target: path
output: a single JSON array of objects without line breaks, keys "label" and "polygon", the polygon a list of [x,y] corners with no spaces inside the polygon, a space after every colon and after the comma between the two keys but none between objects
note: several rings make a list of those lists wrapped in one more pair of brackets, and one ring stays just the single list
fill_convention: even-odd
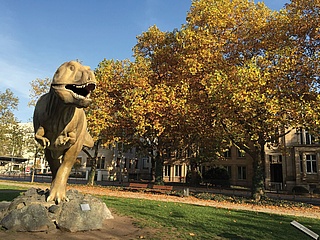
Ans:
[{"label": "path", "polygon": [[[120,197],[131,198],[137,198],[153,200],[164,201],[177,202],[197,205],[206,206],[229,209],[239,210],[243,210],[259,212],[279,214],[286,215],[299,216],[320,219],[320,206],[314,206],[309,208],[295,207],[262,206],[255,205],[251,204],[240,204],[228,202],[227,201],[221,202],[210,200],[204,200],[193,197],[181,197],[171,196],[163,194],[157,194],[137,192],[124,191],[120,191],[114,188],[111,188],[99,186],[94,186],[92,187],[84,185],[68,185],[68,189],[72,188],[77,190],[83,193],[95,194],[100,195]],[[23,183],[7,181],[0,180],[0,183],[14,186],[31,187],[37,187],[45,189],[51,185],[44,183]]]}]

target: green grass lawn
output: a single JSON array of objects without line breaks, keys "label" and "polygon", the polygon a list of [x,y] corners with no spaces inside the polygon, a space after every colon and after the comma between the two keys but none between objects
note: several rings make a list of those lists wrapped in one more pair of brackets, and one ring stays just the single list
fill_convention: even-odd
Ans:
[{"label": "green grass lawn", "polygon": [[0,201],[10,201],[21,194],[21,192],[23,192],[29,188],[25,188],[12,186],[1,185],[0,183]]},{"label": "green grass lawn", "polygon": [[289,224],[294,219],[319,234],[320,232],[320,221],[316,219],[305,218],[290,216],[283,216],[247,211],[238,211],[176,203],[145,200],[109,197],[102,197],[109,208],[123,215],[130,216],[137,220],[137,224],[142,227],[149,227],[159,229],[159,233],[153,239],[249,239],[286,239],[295,240],[308,239],[308,237]]},{"label": "green grass lawn", "polygon": [[[291,220],[295,220],[309,228],[320,235],[320,221],[316,219],[262,213],[247,211],[239,211],[192,205],[188,204],[137,199],[110,197],[105,196],[101,198],[111,210],[118,214],[132,217],[137,225],[142,228],[152,228],[156,230],[154,235],[147,239],[260,239],[266,239],[270,240],[275,239],[287,239],[294,240],[309,239],[306,235],[290,225]],[[0,201],[10,201],[27,188],[0,185]]]}]

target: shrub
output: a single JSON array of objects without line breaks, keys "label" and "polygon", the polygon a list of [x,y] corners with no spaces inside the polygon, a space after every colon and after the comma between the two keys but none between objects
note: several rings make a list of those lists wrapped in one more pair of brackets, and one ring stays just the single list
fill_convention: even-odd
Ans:
[{"label": "shrub", "polygon": [[229,179],[230,179],[229,175],[227,171],[224,167],[214,167],[216,168],[211,168],[211,169],[205,172],[203,176],[204,182],[225,187],[230,187],[230,183]]},{"label": "shrub", "polygon": [[309,190],[302,186],[295,186],[294,188],[293,186],[292,192],[295,194],[308,194],[309,192]]},{"label": "shrub", "polygon": [[199,185],[201,182],[202,177],[200,172],[198,170],[192,171],[188,170],[187,173],[186,181],[188,184],[195,185]]},{"label": "shrub", "polygon": [[313,194],[320,194],[320,188],[316,188],[313,190]]},{"label": "shrub", "polygon": [[204,200],[214,200],[214,194],[208,193],[198,193],[194,195],[196,198]]}]

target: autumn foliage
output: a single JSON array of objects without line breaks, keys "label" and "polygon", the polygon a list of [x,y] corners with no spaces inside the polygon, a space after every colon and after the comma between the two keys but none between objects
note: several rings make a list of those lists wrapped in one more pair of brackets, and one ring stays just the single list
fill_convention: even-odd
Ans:
[{"label": "autumn foliage", "polygon": [[266,143],[274,141],[290,127],[303,126],[313,129],[319,129],[319,48],[320,44],[319,33],[320,0],[294,0],[279,11],[272,11],[262,3],[246,0],[195,0],[192,4],[186,18],[186,22],[182,27],[171,32],[163,32],[154,25],[137,37],[137,43],[134,49],[134,61],[103,60],[95,71],[99,86],[94,93],[95,104],[90,110],[88,118],[91,129],[97,138],[104,138],[108,141],[120,140],[130,142],[143,138],[148,146],[157,152],[155,159],[161,163],[163,151],[169,147],[174,149],[189,148],[195,159],[214,159],[214,154],[231,143],[251,155],[254,161],[255,176],[253,194],[260,195],[263,191],[264,147]]}]

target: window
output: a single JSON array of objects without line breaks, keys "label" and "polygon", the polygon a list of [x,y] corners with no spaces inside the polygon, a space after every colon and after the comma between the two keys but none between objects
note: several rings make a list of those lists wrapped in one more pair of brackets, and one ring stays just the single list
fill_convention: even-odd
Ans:
[{"label": "window", "polygon": [[149,157],[146,157],[142,159],[143,161],[143,167],[144,169],[148,169],[150,164]]},{"label": "window", "polygon": [[86,167],[92,167],[93,165],[93,161],[94,159],[89,157],[87,158]]},{"label": "window", "polygon": [[182,165],[175,165],[175,176],[181,176],[182,170]]},{"label": "window", "polygon": [[200,169],[201,174],[204,174],[206,170],[206,166],[204,166],[202,165]]},{"label": "window", "polygon": [[77,164],[81,166],[82,164],[82,157],[80,156],[78,156],[76,160],[76,163],[74,164]]},{"label": "window", "polygon": [[172,153],[170,148],[166,148],[168,149],[165,149],[163,154],[165,158],[169,158],[167,159],[172,158]]},{"label": "window", "polygon": [[269,155],[269,162],[272,164],[282,163],[282,155]]},{"label": "window", "polygon": [[306,154],[306,172],[310,174],[317,173],[317,166],[316,155],[314,154]]},{"label": "window", "polygon": [[315,138],[309,133],[308,129],[299,128],[298,130],[297,128],[297,133],[299,137],[299,143],[302,144],[306,144],[308,145],[317,143],[315,142]]},{"label": "window", "polygon": [[300,154],[300,171],[302,174],[304,169],[303,164],[303,156],[304,155]]},{"label": "window", "polygon": [[313,136],[307,131],[305,131],[305,136],[306,140],[305,143],[308,144],[314,144],[315,143],[314,139],[315,140]]},{"label": "window", "polygon": [[231,176],[231,166],[224,166],[227,171],[230,178],[231,178],[232,174]]},{"label": "window", "polygon": [[189,147],[186,152],[186,157],[188,158],[192,157],[192,151]]},{"label": "window", "polygon": [[176,150],[176,158],[182,158],[183,156],[183,149],[179,148],[181,149]]},{"label": "window", "polygon": [[245,156],[245,152],[243,150],[237,149],[237,154],[238,158],[244,158]]},{"label": "window", "polygon": [[122,159],[125,160],[123,162],[124,166],[122,167],[127,168],[128,166],[128,159],[126,158]]},{"label": "window", "polygon": [[120,167],[121,162],[121,158],[117,158],[116,163],[116,167]]},{"label": "window", "polygon": [[165,165],[164,168],[164,176],[166,177],[170,177],[170,172],[171,166],[169,165]]},{"label": "window", "polygon": [[105,166],[105,157],[100,157],[98,160],[98,164],[97,165],[99,169],[103,169]]},{"label": "window", "polygon": [[227,158],[231,158],[231,148],[230,148],[224,151],[224,157]]},{"label": "window", "polygon": [[238,179],[241,180],[245,180],[247,176],[245,175],[247,175],[246,172],[246,167],[244,166],[238,166]]}]

